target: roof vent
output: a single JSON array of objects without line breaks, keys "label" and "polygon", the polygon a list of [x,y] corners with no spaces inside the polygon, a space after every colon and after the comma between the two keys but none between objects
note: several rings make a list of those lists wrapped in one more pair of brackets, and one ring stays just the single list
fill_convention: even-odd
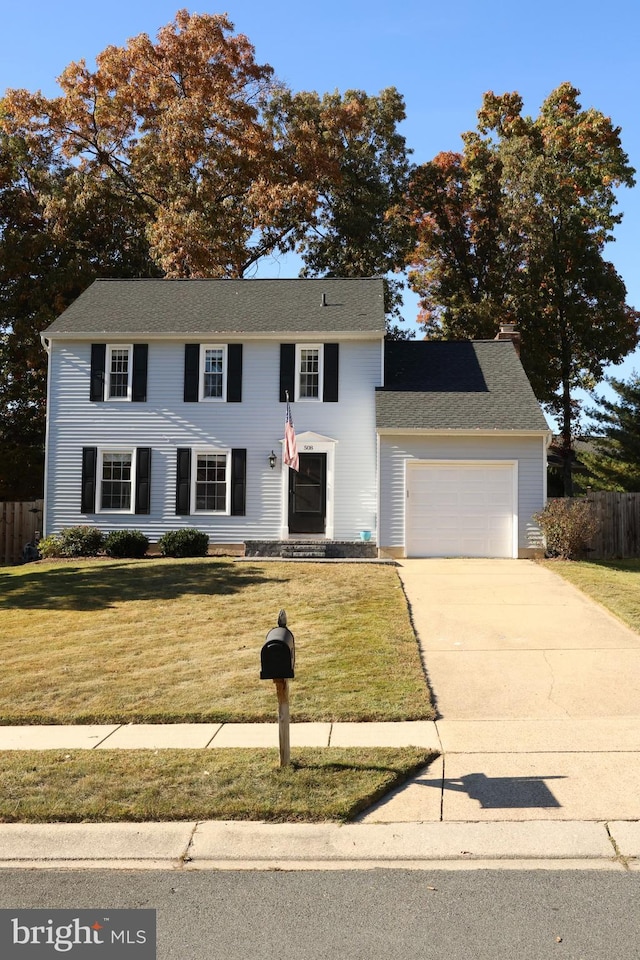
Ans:
[{"label": "roof vent", "polygon": [[323,293],[322,296],[322,307],[327,306],[327,302],[326,293]]},{"label": "roof vent", "polygon": [[521,339],[521,335],[517,328],[517,324],[512,322],[505,322],[500,323],[499,332],[494,339],[499,340],[511,340],[518,356],[520,356]]}]

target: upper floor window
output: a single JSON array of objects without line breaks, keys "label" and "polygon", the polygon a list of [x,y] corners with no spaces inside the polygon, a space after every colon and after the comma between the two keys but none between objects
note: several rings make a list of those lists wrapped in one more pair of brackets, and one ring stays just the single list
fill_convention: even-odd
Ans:
[{"label": "upper floor window", "polygon": [[286,342],[280,344],[280,359],[279,396],[280,402],[292,400],[327,402],[337,402],[339,395],[339,343],[297,343]]},{"label": "upper floor window", "polygon": [[131,393],[131,383],[132,367],[131,356],[132,348],[128,346],[118,346],[108,346],[107,367],[108,375],[106,379],[106,394],[105,399],[130,399]]},{"label": "upper floor window", "polygon": [[116,344],[94,343],[91,348],[90,401],[97,402],[109,400],[146,401],[147,397],[148,344]]},{"label": "upper floor window", "polygon": [[226,347],[204,345],[201,350],[201,384],[200,395],[201,399],[221,400],[225,398],[226,370]]},{"label": "upper floor window", "polygon": [[321,345],[299,344],[296,349],[296,399],[309,399],[316,400],[321,399],[321,393],[323,357],[323,350]]},{"label": "upper floor window", "polygon": [[242,398],[243,345],[239,343],[223,344],[210,344],[186,343],[184,349],[184,402],[214,401],[241,402]]}]

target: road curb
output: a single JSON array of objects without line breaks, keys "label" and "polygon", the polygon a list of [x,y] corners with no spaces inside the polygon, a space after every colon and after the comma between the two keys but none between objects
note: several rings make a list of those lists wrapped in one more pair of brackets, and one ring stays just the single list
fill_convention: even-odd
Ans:
[{"label": "road curb", "polygon": [[615,823],[570,821],[393,823],[367,824],[277,824],[230,821],[124,824],[0,824],[0,868],[187,869],[289,870],[399,868],[407,869],[514,868],[521,866],[546,868],[635,869],[640,851],[640,823],[621,821]]}]

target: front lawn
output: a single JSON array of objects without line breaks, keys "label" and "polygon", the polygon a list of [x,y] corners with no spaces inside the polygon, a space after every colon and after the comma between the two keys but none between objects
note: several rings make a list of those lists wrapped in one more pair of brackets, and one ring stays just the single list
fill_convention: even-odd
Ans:
[{"label": "front lawn", "polygon": [[291,684],[291,716],[294,721],[430,719],[434,717],[400,580],[393,567],[379,565],[258,562],[208,558],[201,560],[146,559],[142,560],[54,561],[0,569],[0,724],[29,723],[263,721],[277,717],[274,683],[259,680],[260,652],[267,631],[276,624],[279,608],[285,607],[296,644],[296,677]]},{"label": "front lawn", "polygon": [[558,560],[544,561],[544,566],[563,577],[606,608],[636,632],[640,634],[640,559],[609,561],[562,561]]},{"label": "front lawn", "polygon": [[10,751],[0,752],[0,822],[92,822],[236,819],[280,822],[295,821],[349,820],[414,774],[433,758],[432,752],[416,748],[388,749],[293,749],[291,767],[280,769],[277,750],[216,750]]}]

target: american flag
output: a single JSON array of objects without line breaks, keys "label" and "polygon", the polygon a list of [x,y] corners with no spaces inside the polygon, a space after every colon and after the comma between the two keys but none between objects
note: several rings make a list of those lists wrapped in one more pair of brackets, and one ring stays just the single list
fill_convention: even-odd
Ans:
[{"label": "american flag", "polygon": [[287,398],[286,406],[284,452],[283,459],[285,464],[297,472],[299,469],[299,458],[294,427],[288,399]]}]

